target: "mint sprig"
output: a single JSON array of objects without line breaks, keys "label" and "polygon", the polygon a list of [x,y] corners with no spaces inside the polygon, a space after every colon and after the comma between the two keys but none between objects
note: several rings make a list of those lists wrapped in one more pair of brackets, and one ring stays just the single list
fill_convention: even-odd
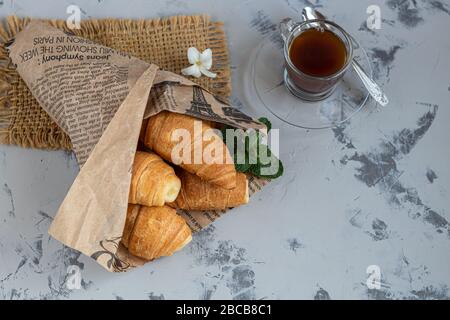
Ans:
[{"label": "mint sprig", "polygon": [[[282,162],[272,154],[271,150],[266,146],[268,145],[260,144],[259,143],[258,148],[265,148],[265,154],[267,154],[267,160],[269,160],[264,163],[262,159],[258,158],[257,163],[250,165],[247,172],[251,173],[256,176],[265,178],[270,179],[274,179],[279,177],[284,173],[284,168]],[[271,164],[275,163],[277,160],[277,171],[273,172],[267,173],[267,171],[271,170]]]},{"label": "mint sprig", "polygon": [[[244,151],[245,155],[245,159],[244,163],[240,163],[237,158],[237,150],[229,150],[233,153],[236,171],[240,172],[249,173],[261,178],[272,179],[278,178],[283,174],[284,170],[282,162],[276,157],[273,154],[268,146],[262,143],[262,135],[260,131],[254,131],[249,134],[256,134],[256,138],[250,139],[249,135],[243,136],[245,149]],[[235,141],[231,144],[228,144],[226,140],[227,139],[226,130],[230,129],[235,130],[232,126],[225,125],[222,131],[224,141],[228,146],[232,145],[236,149],[238,145],[238,141],[239,137],[234,137]],[[266,117],[257,119],[267,127],[267,133],[272,129],[271,123]],[[275,164],[277,171],[273,173],[272,172],[268,173],[266,172]],[[265,160],[260,157],[261,153],[266,155]],[[256,163],[250,163],[250,159],[256,159]],[[242,141],[240,141],[241,145]]]}]

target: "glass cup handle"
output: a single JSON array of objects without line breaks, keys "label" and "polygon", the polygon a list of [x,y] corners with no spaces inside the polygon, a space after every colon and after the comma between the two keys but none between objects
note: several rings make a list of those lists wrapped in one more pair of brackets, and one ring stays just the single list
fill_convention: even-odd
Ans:
[{"label": "glass cup handle", "polygon": [[295,24],[291,18],[285,18],[280,22],[279,27],[280,34],[284,42],[286,42],[290,34],[294,28]]}]

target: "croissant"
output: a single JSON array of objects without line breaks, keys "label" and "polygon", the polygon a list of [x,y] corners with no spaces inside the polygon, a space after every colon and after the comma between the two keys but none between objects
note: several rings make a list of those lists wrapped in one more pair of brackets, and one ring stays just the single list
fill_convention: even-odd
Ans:
[{"label": "croissant", "polygon": [[149,206],[163,206],[166,202],[170,202],[175,200],[179,192],[181,185],[180,179],[176,176],[172,167],[164,162],[159,156],[153,153],[137,151],[135,157],[132,169],[132,176],[129,194],[129,198],[128,202],[134,204],[139,204]]},{"label": "croissant", "polygon": [[[227,189],[233,189],[236,185],[236,171],[229,151],[223,141],[217,134],[213,134],[209,140],[205,141],[202,134],[207,130],[213,128],[210,122],[204,121],[185,115],[163,111],[149,118],[145,129],[144,140],[143,142],[145,146],[153,150],[164,159],[171,162],[175,162],[172,158],[172,150],[180,142],[176,141],[172,141],[172,134],[178,129],[186,129],[190,134],[191,140],[187,142],[191,154],[187,155],[188,161],[177,163],[185,170],[198,176],[202,179]],[[202,154],[201,161],[194,161],[194,153],[206,149],[211,150],[222,150],[224,154],[218,155],[214,155],[214,159],[220,161],[211,161],[207,163]],[[202,125],[202,130],[194,130],[195,121],[201,121]],[[197,146],[201,146],[202,150],[196,150]]]},{"label": "croissant", "polygon": [[131,254],[142,258],[146,260],[152,260],[164,256],[169,256],[182,248],[192,240],[191,230],[186,223],[184,219],[177,215],[176,210],[166,206],[158,207],[149,207],[129,204],[128,208],[126,221],[122,238],[122,242]]},{"label": "croissant", "polygon": [[177,169],[176,172],[177,176],[181,179],[182,186],[179,194],[175,201],[167,204],[168,205],[175,208],[190,210],[222,210],[230,207],[234,207],[248,203],[249,199],[248,186],[248,182],[245,174],[241,173],[237,173],[236,180],[236,186],[234,189],[228,190],[202,180],[197,176],[190,173],[182,169]]}]

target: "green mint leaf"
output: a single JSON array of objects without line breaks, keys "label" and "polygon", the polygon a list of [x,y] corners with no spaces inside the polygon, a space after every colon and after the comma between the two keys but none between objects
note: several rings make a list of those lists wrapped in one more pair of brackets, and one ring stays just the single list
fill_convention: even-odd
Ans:
[{"label": "green mint leaf", "polygon": [[[260,151],[258,155],[265,154],[264,159],[258,158],[258,163],[254,165],[251,165],[248,172],[252,173],[252,174],[261,178],[274,179],[279,177],[284,173],[284,168],[281,161],[276,157],[272,153],[270,149],[267,145],[259,145]],[[278,171],[277,172],[268,174],[266,171],[273,167],[276,162]]]},{"label": "green mint leaf", "polygon": [[251,165],[247,162],[243,164],[239,164],[235,163],[235,167],[236,171],[245,173],[246,171],[247,173]]},{"label": "green mint leaf", "polygon": [[[248,155],[249,154],[245,153],[245,159],[244,163],[239,163],[237,154],[234,154],[234,162],[236,171],[241,172],[247,172],[250,166],[248,159]],[[240,158],[239,160],[241,160]]]},{"label": "green mint leaf", "polygon": [[271,130],[272,126],[271,122],[265,117],[262,117],[258,119],[258,121],[264,124],[267,128],[267,132],[269,132]]},{"label": "green mint leaf", "polygon": [[278,161],[278,170],[276,173],[272,174],[263,174],[262,171],[263,166],[259,163],[255,165],[251,165],[247,172],[248,172],[258,177],[266,179],[275,179],[281,176],[284,172],[284,168],[282,162],[277,159],[274,161]]},{"label": "green mint leaf", "polygon": [[250,162],[250,159],[255,159],[257,162],[258,152],[258,148],[260,141],[259,132],[252,130],[254,131],[250,131],[248,135],[245,139],[246,156],[246,160]]},{"label": "green mint leaf", "polygon": [[[245,153],[245,159],[244,163],[238,163],[237,159],[236,150],[230,150],[233,155],[236,171],[240,172],[249,173],[261,178],[272,179],[278,178],[283,174],[284,170],[282,162],[274,156],[268,146],[262,143],[262,133],[258,130],[254,130],[247,133],[249,134],[242,137],[235,137],[234,146],[236,149],[238,139],[244,139]],[[262,173],[264,168],[270,168],[271,164],[276,161],[278,162],[278,168],[277,172],[272,174]],[[267,133],[271,128],[271,123],[266,117],[257,119],[267,127]],[[225,144],[226,142],[226,129],[235,129],[227,125],[222,128],[222,133]],[[260,154],[265,154],[264,160],[260,158]],[[250,164],[250,159],[257,161],[255,163]]]}]

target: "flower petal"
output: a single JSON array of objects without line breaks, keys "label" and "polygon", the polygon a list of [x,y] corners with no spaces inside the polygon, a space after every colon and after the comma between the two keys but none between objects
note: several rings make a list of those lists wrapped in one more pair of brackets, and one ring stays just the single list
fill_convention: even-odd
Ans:
[{"label": "flower petal", "polygon": [[201,72],[199,67],[195,64],[193,65],[188,67],[181,70],[181,73],[184,75],[189,76],[193,76],[197,78],[198,78],[201,76]]},{"label": "flower petal", "polygon": [[203,67],[208,70],[211,68],[212,64],[212,50],[209,48],[205,50],[200,54],[200,60]]},{"label": "flower petal", "polygon": [[217,75],[218,74],[209,71],[202,66],[199,68],[201,73],[202,73],[206,76],[211,78],[215,78]]},{"label": "flower petal", "polygon": [[197,48],[193,47],[189,47],[187,52],[188,60],[190,64],[194,64],[201,59],[200,58],[201,55]]}]

